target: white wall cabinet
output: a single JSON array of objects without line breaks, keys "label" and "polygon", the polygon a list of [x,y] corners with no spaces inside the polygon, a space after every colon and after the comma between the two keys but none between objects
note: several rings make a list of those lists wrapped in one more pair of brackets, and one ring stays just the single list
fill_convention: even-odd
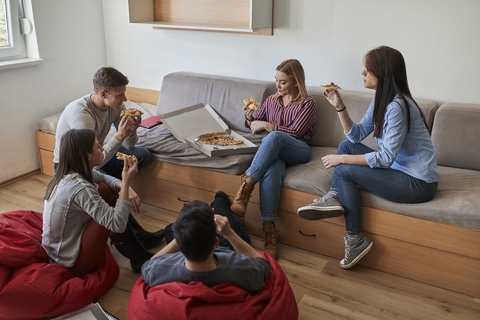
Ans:
[{"label": "white wall cabinet", "polygon": [[272,35],[273,4],[273,0],[128,0],[129,4],[129,23],[152,25],[155,29],[173,29],[241,33]]}]

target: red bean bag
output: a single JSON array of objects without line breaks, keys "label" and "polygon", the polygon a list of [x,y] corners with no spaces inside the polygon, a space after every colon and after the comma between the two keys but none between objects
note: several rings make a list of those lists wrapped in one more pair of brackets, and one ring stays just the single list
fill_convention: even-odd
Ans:
[{"label": "red bean bag", "polygon": [[114,284],[119,274],[118,265],[107,247],[101,262],[92,273],[79,277],[74,277],[68,268],[62,265],[47,262],[47,255],[41,244],[42,224],[42,213],[30,211],[14,211],[8,213],[0,214],[0,319],[34,319],[54,317],[80,308],[96,300]]},{"label": "red bean bag", "polygon": [[177,282],[160,285],[151,288],[140,277],[134,286],[129,300],[128,315],[128,320],[169,319],[175,320],[186,319],[205,319],[212,320],[219,319],[223,320],[248,319],[273,319],[277,320],[286,319],[298,319],[298,310],[293,292],[284,273],[278,263],[268,254],[258,251],[269,261],[272,267],[272,272],[263,288],[257,294],[251,294],[237,286],[229,283],[222,284],[211,288],[199,282],[191,282],[187,284]]}]

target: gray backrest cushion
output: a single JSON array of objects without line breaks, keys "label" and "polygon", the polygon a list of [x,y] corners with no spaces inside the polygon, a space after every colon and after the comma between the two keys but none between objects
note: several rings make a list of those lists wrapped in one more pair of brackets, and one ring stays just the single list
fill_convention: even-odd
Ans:
[{"label": "gray backrest cushion", "polygon": [[446,103],[439,107],[435,114],[432,132],[432,140],[436,149],[437,159],[438,165],[454,167],[467,169],[480,170],[480,145],[479,141],[480,133],[480,104]]},{"label": "gray backrest cushion", "polygon": [[245,132],[250,131],[244,126],[243,100],[253,97],[258,101],[262,103],[268,96],[276,92],[275,83],[270,81],[262,81],[247,79],[192,73],[182,72],[170,73],[164,77],[157,106],[156,114],[161,116],[166,113],[194,105],[199,103],[208,104],[216,111],[227,124],[229,128]]},{"label": "gray backrest cushion", "polygon": [[[314,135],[310,142],[311,145],[326,147],[338,147],[339,143],[346,139],[344,132],[335,109],[330,104],[323,95],[324,89],[319,87],[308,87],[308,93],[316,100],[317,108],[317,116],[316,127]],[[352,120],[358,123],[362,118],[366,112],[374,96],[374,91],[368,91],[364,92],[360,91],[341,90],[340,92]],[[421,109],[425,115],[428,126],[431,128],[434,115],[438,105],[435,101],[424,99],[415,99]],[[376,142],[372,134],[361,142],[377,151],[378,149]]]},{"label": "gray backrest cushion", "polygon": [[[338,147],[339,143],[346,139],[344,132],[337,113],[335,109],[323,95],[324,89],[317,87],[307,87],[308,93],[316,100],[317,108],[317,118],[315,132],[313,137],[310,142],[311,145],[326,147]],[[340,93],[347,108],[349,115],[355,122],[359,122],[367,110],[370,103],[374,96],[374,92],[361,92],[357,91],[341,90]],[[370,136],[362,142],[373,148],[377,148],[375,140]]]}]

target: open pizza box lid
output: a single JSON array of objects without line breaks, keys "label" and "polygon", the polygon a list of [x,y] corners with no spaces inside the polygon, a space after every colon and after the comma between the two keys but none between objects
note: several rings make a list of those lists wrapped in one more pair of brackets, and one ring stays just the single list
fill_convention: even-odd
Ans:
[{"label": "open pizza box lid", "polygon": [[[197,104],[192,106],[171,112],[163,115],[163,123],[175,137],[178,141],[183,142],[209,156],[222,156],[234,154],[249,153],[255,153],[258,147],[254,144],[234,131],[228,128],[228,126],[213,109],[210,105]],[[242,140],[245,144],[222,146],[218,146],[202,144],[195,141],[199,136],[215,132],[226,132],[233,137],[237,139]]]}]

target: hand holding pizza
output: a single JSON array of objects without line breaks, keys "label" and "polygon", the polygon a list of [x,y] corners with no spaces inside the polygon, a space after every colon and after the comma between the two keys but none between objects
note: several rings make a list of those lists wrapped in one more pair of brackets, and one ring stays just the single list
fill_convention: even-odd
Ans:
[{"label": "hand holding pizza", "polygon": [[132,124],[135,130],[140,126],[142,120],[142,116],[143,112],[137,109],[133,108],[129,108],[123,111],[122,111],[120,116],[123,117],[126,115],[130,115],[131,119],[133,120]]},{"label": "hand holding pizza", "polygon": [[122,180],[124,184],[128,183],[128,186],[130,182],[131,182],[138,171],[138,161],[135,156],[129,156],[119,152],[117,152],[117,159],[122,160],[124,160],[124,167],[122,173]]},{"label": "hand holding pizza", "polygon": [[243,110],[247,119],[252,119],[253,117],[253,112],[258,109],[259,104],[260,103],[256,102],[255,98],[244,99],[244,105]]},{"label": "hand holding pizza", "polygon": [[322,87],[326,88],[326,89],[323,94],[325,97],[329,102],[333,106],[338,110],[342,110],[345,106],[343,102],[343,100],[339,92],[338,93],[338,89],[342,89],[337,85],[336,85],[332,82],[328,85],[322,85]]},{"label": "hand holding pizza", "polygon": [[139,117],[132,117],[133,121],[132,124],[135,131],[134,132],[135,135],[136,131],[140,126],[142,120],[141,116],[137,116]]},{"label": "hand holding pizza", "polygon": [[254,110],[248,107],[248,105],[246,105],[243,107],[243,111],[245,115],[247,118],[248,119],[253,119],[253,116]]},{"label": "hand holding pizza", "polygon": [[132,136],[136,133],[136,129],[139,126],[135,127],[135,120],[129,115],[125,115],[121,120],[118,126],[116,135],[114,136],[118,139],[123,142],[124,141],[126,137]]}]

